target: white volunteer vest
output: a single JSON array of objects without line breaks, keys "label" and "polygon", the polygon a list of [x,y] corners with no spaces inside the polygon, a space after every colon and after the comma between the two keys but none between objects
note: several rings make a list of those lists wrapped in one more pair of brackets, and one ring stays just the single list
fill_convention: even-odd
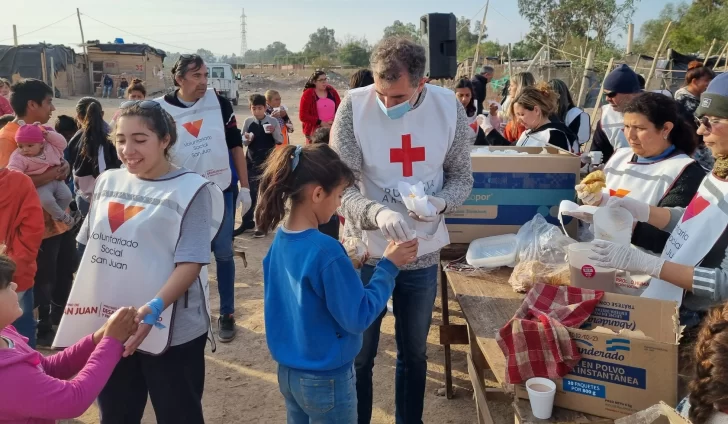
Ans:
[{"label": "white volunteer vest", "polygon": [[623,130],[624,126],[624,119],[623,114],[614,110],[611,105],[608,104],[601,107],[601,127],[614,149],[625,147],[630,147]]},{"label": "white volunteer vest", "polygon": [[[129,306],[139,307],[153,299],[175,269],[174,257],[183,218],[191,201],[200,190],[208,190],[212,200],[210,242],[216,234],[222,220],[224,207],[222,193],[218,187],[191,171],[167,180],[149,181],[136,178],[123,169],[106,171],[98,179],[91,208],[87,217],[89,228],[87,243],[53,346],[63,348],[70,346],[102,326],[113,312],[120,307]],[[157,355],[166,351],[170,341],[176,302],[162,313],[160,321],[166,328],[160,329],[155,326],[138,349],[144,352]],[[209,288],[207,280],[207,270],[205,266],[195,284],[201,285],[209,318]]]},{"label": "white volunteer vest", "polygon": [[[552,131],[557,132],[563,132],[554,128],[549,128],[544,131],[540,131],[532,134],[532,130],[529,129],[523,132],[516,144],[517,147],[544,147],[549,144],[550,136]],[[578,153],[578,141],[570,144],[570,153]],[[568,138],[564,132],[564,134],[568,143]]]},{"label": "white volunteer vest", "polygon": [[178,139],[170,150],[171,162],[177,166],[192,170],[216,184],[223,190],[229,186],[231,181],[231,174],[227,144],[225,138],[225,126],[223,122],[219,100],[213,89],[208,89],[204,96],[189,108],[177,107],[166,102],[163,97],[155,99],[176,121]]},{"label": "white volunteer vest", "polygon": [[[696,195],[686,209],[678,224],[672,232],[661,256],[664,260],[688,266],[697,266],[710,251],[728,226],[728,182],[719,179],[711,174],[704,179]],[[682,289],[661,279],[653,278],[642,296],[651,298],[675,301],[681,304],[683,296]]]},{"label": "white volunteer vest", "polygon": [[[389,119],[379,107],[373,85],[349,91],[352,104],[354,133],[362,151],[362,169],[359,189],[365,197],[403,215],[410,228],[417,231],[419,240],[418,256],[434,252],[449,244],[449,236],[442,217],[435,223],[420,223],[410,218],[397,188],[400,180],[413,184],[423,181],[427,195],[435,195],[442,189],[444,176],[443,163],[454,139],[457,120],[456,98],[451,90],[427,84],[425,97],[421,104],[397,120]],[[373,257],[382,256],[388,243],[380,230],[364,232],[363,239]]]},{"label": "white volunteer vest", "polygon": [[622,148],[615,151],[604,169],[606,177],[606,186],[611,196],[634,198],[653,206],[657,206],[664,196],[687,166],[695,161],[685,154],[679,154],[651,163],[639,163],[630,161],[634,155],[632,148]]}]

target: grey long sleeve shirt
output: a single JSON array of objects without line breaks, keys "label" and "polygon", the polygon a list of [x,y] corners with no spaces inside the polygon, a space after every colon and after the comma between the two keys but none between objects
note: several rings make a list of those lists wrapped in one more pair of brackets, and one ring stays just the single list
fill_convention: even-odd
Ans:
[{"label": "grey long sleeve shirt", "polygon": [[[444,199],[448,205],[443,213],[450,213],[463,204],[471,192],[473,183],[470,149],[473,131],[468,124],[468,118],[464,108],[453,96],[453,103],[457,110],[457,122],[455,135],[450,149],[446,155],[443,165],[444,177],[443,189],[435,195]],[[350,97],[346,96],[337,110],[335,121],[330,137],[332,148],[337,151],[344,162],[357,174],[361,173],[363,157],[361,148],[355,136],[352,103]],[[368,231],[379,230],[376,220],[377,215],[385,206],[365,197],[358,186],[353,186],[344,192],[340,212],[346,219],[344,237],[360,237],[362,230]],[[403,270],[422,269],[438,264],[440,251],[420,256],[414,263],[402,267]],[[421,105],[427,95],[426,87],[413,109]],[[377,259],[371,259],[369,264],[374,265]]]}]

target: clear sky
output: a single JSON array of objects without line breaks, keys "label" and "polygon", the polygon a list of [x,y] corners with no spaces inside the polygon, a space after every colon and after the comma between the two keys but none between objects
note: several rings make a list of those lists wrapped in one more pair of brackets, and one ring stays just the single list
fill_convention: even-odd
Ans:
[{"label": "clear sky", "polygon": [[[82,13],[83,26],[86,39],[109,42],[118,37],[122,38],[128,43],[143,42],[167,51],[189,52],[203,47],[217,54],[238,54],[240,50],[240,17],[243,6],[247,17],[247,41],[249,49],[261,48],[275,41],[281,41],[292,51],[300,51],[308,39],[308,35],[320,27],[326,26],[335,30],[337,38],[365,36],[372,43],[381,38],[383,28],[396,20],[418,23],[421,16],[427,13],[443,12],[480,20],[485,0],[281,0],[249,2],[226,0],[136,0],[120,1],[78,0],[74,3],[57,0],[34,0],[31,5],[3,8],[3,18],[0,22],[0,45],[12,44],[12,25],[17,24],[20,43],[32,44],[42,41],[76,47],[80,42],[80,33],[74,7],[79,7]],[[516,0],[491,0],[487,20],[489,39],[505,43],[519,41],[528,30],[528,24],[519,17]],[[638,0],[638,10],[633,19],[639,34],[639,26],[646,20],[657,16],[666,0]]]}]

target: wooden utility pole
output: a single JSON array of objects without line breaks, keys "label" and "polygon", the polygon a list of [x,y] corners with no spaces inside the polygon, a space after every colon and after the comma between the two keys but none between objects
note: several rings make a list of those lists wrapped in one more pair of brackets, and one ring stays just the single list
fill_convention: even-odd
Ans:
[{"label": "wooden utility pole", "polygon": [[41,75],[43,82],[47,84],[49,81],[48,82],[47,65],[47,61],[45,48],[42,48],[40,53],[41,57],[41,71],[42,71]]},{"label": "wooden utility pole", "polygon": [[479,56],[479,52],[481,41],[483,37],[486,24],[486,19],[489,6],[489,0],[487,0],[484,13],[480,27],[478,39],[476,43],[476,47],[474,55],[474,59],[472,67],[471,72],[470,78],[472,79],[476,72],[476,67],[478,66]]},{"label": "wooden utility pole", "polygon": [[526,72],[530,72],[537,58],[539,58],[542,54],[545,47],[543,44],[542,47],[540,49],[533,58],[531,62],[528,67],[527,66]]},{"label": "wooden utility pole", "polygon": [[715,38],[714,38],[706,54],[704,62],[703,62],[705,66],[707,66],[707,62],[709,58],[711,53],[712,53],[717,41]]},{"label": "wooden utility pole", "polygon": [[513,77],[512,66],[512,46],[510,42],[508,45],[508,70],[509,79],[510,81]]},{"label": "wooden utility pole", "polygon": [[85,42],[84,32],[83,31],[81,17],[79,8],[77,8],[77,14],[81,36],[83,50],[86,57],[86,65],[89,78],[89,86],[90,94],[93,95],[95,94],[93,74],[93,69],[90,60],[87,46]]},{"label": "wooden utility pole", "polygon": [[18,43],[17,28],[15,24],[13,26],[13,32],[14,46],[17,47],[18,45]]},{"label": "wooden utility pole", "polygon": [[645,90],[649,90],[649,84],[651,80],[657,64],[658,57],[662,49],[670,29],[673,22],[672,21],[668,22],[668,23],[660,43],[656,51],[648,74],[646,77]]},{"label": "wooden utility pole", "polygon": [[55,76],[54,58],[55,57],[51,56],[50,61],[50,77],[51,85],[53,92],[53,97],[55,98],[56,89]]},{"label": "wooden utility pole", "polygon": [[[599,93],[593,110],[591,116],[592,137],[598,122],[596,119],[597,115],[600,110],[601,106],[601,100],[603,96],[605,82],[606,78],[612,70],[614,62],[614,56],[609,61],[605,74],[605,76],[600,87]],[[593,137],[586,143],[584,151],[589,153],[591,146]]]},{"label": "wooden utility pole", "polygon": [[630,23],[628,26],[627,31],[627,41],[625,54],[627,55],[631,55],[632,53],[633,42],[634,32],[634,24]]},{"label": "wooden utility pole", "polygon": [[579,92],[577,100],[577,107],[583,108],[588,90],[589,86],[589,73],[593,70],[594,52],[591,48],[588,52],[581,85]]}]

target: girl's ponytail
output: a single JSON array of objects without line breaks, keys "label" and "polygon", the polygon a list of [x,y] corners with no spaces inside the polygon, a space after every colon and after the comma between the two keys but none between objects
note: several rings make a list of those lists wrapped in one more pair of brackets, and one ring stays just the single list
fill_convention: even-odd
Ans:
[{"label": "girl's ponytail", "polygon": [[337,153],[325,144],[312,144],[303,146],[287,145],[277,149],[265,162],[259,185],[258,202],[255,212],[255,220],[258,230],[267,233],[275,229],[284,218],[287,212],[286,207],[289,200],[294,203],[302,201],[302,195],[306,186],[312,184],[322,187],[326,193],[332,193],[335,188],[343,184],[348,187],[354,184],[356,180],[354,173],[340,158]]},{"label": "girl's ponytail", "polygon": [[706,424],[716,410],[724,410],[728,408],[728,303],[712,309],[705,318],[696,343],[694,356],[695,366],[695,375],[693,380],[690,384],[690,409],[689,418],[693,424]]}]

